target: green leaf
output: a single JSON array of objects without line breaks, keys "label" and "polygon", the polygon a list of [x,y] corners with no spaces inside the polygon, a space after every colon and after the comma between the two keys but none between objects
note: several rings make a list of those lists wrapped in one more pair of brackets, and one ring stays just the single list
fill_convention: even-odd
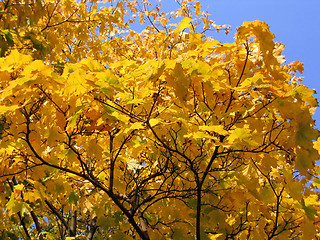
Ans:
[{"label": "green leaf", "polygon": [[3,231],[0,237],[0,240],[9,240],[7,239],[14,240],[19,240],[19,236],[18,238],[14,233],[6,231]]},{"label": "green leaf", "polygon": [[171,240],[172,239],[182,240],[186,238],[186,234],[185,230],[179,229],[181,228],[174,228],[176,229],[172,229],[173,234],[172,234],[171,238],[172,236]]},{"label": "green leaf", "polygon": [[77,191],[72,191],[69,196],[67,200],[67,201],[69,204],[73,204],[77,205],[79,200],[79,195],[78,197]]},{"label": "green leaf", "polygon": [[24,202],[19,200],[15,200],[14,198],[14,194],[12,193],[9,201],[6,205],[6,207],[8,211],[10,216],[19,212],[20,212],[21,216],[23,216],[27,213],[29,213],[28,206],[28,204]]},{"label": "green leaf", "polygon": [[313,185],[317,188],[320,189],[320,179],[316,178],[315,177],[312,181]]},{"label": "green leaf", "polygon": [[310,204],[308,204],[303,198],[301,202],[302,207],[304,210],[308,218],[312,220],[314,219],[317,212],[316,208],[315,208]]},{"label": "green leaf", "polygon": [[201,228],[200,231],[201,240],[210,240],[210,239],[207,233],[206,233],[204,228]]},{"label": "green leaf", "polygon": [[4,30],[3,32],[6,40],[8,44],[10,47],[14,46],[13,36],[12,35],[9,31],[10,30]]}]

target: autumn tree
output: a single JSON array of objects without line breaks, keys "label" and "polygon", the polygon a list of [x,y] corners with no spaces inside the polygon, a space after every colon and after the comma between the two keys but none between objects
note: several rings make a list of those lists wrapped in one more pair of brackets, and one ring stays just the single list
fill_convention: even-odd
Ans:
[{"label": "autumn tree", "polygon": [[[319,237],[319,204],[317,190],[320,184],[318,167],[314,163],[319,157],[320,141],[316,142],[319,135],[312,117],[318,101],[311,95],[315,92],[303,85],[297,72],[303,72],[303,63],[297,62],[287,64],[282,54],[285,45],[273,42],[274,36],[264,21],[246,22],[238,29],[233,43],[222,44],[210,36],[210,30],[227,32],[226,26],[217,26],[202,9],[199,2],[188,0],[176,1],[177,10],[164,14],[160,3],[128,0],[116,1],[76,0],[1,0],[0,19],[0,85],[0,133],[0,171],[1,239],[247,239],[315,239]],[[139,27],[145,30],[137,32]]]}]

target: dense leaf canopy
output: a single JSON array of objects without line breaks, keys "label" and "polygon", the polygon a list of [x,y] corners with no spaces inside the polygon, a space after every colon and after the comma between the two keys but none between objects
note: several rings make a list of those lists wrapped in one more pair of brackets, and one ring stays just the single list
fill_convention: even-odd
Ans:
[{"label": "dense leaf canopy", "polygon": [[[318,167],[314,163],[319,157],[320,141],[316,142],[319,135],[312,117],[318,101],[311,95],[315,92],[303,85],[297,72],[303,72],[303,64],[298,61],[288,64],[282,54],[285,45],[275,42],[267,24],[259,21],[247,22],[237,29],[234,42],[223,44],[209,36],[211,31],[228,31],[227,26],[218,26],[202,11],[200,3],[192,0],[173,1],[177,9],[169,13],[162,12],[161,4],[147,1],[25,0],[1,0],[0,15],[0,129],[1,133],[0,152],[0,206],[0,239],[251,239],[316,239],[319,235]],[[143,27],[143,32],[133,30]]]}]

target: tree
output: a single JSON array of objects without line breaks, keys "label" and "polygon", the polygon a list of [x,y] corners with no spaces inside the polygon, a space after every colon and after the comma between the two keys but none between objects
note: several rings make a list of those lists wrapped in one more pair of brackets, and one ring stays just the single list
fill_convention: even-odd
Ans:
[{"label": "tree", "polygon": [[[51,0],[38,1],[2,0],[0,16],[1,35],[0,42],[1,115],[0,172],[2,183],[0,190],[1,218],[0,228],[2,239],[237,239],[314,239],[319,236],[319,204],[317,192],[320,183],[315,162],[319,157],[320,141],[316,141],[319,135],[312,118],[317,102],[313,95],[314,91],[303,85],[296,71],[302,72],[303,64],[297,61],[286,65],[282,52],[285,45],[273,42],[274,36],[264,21],[246,22],[238,28],[234,43],[222,44],[208,35],[209,30],[229,30],[224,26],[216,26],[201,9],[200,3],[191,0],[177,1],[178,9],[170,14],[163,13],[159,4],[126,0],[101,2],[95,1]],[[133,25],[137,19],[145,29],[141,33],[135,32]]]}]

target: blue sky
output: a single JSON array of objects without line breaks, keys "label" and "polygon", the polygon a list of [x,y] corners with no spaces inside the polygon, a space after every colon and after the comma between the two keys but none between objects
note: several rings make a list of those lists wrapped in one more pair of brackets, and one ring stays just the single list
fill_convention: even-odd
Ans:
[{"label": "blue sky", "polygon": [[[230,35],[226,36],[222,33],[214,33],[213,35],[219,40],[228,42],[232,41],[236,28],[241,25],[244,21],[251,21],[258,20],[265,21],[270,26],[270,30],[274,33],[276,37],[275,41],[283,43],[286,47],[284,53],[288,63],[297,60],[305,63],[305,70],[303,74],[304,79],[303,83],[310,88],[316,89],[318,93],[316,96],[320,101],[320,39],[320,0],[306,0],[302,1],[298,0],[200,0],[204,10],[207,10],[211,14],[210,19],[214,20],[217,24],[227,24],[231,25]],[[320,107],[314,117],[318,128],[320,128]]]}]

